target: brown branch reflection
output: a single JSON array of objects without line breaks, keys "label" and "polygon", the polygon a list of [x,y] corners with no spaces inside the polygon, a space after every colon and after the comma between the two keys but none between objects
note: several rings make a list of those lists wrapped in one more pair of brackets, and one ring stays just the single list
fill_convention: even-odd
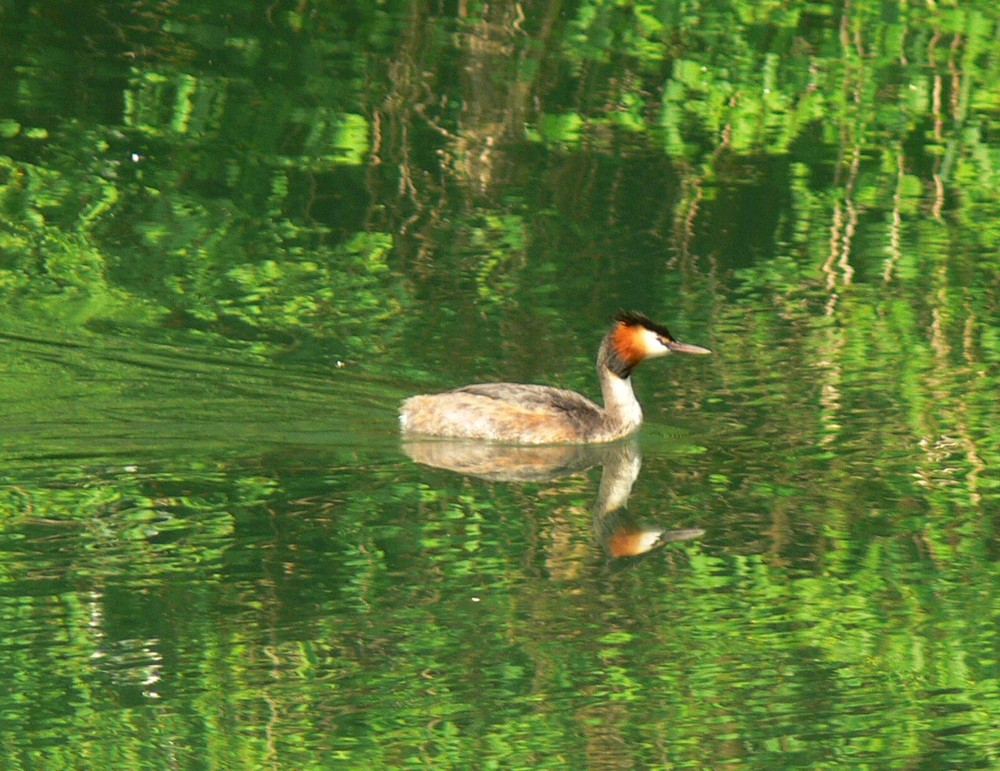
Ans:
[{"label": "brown branch reflection", "polygon": [[602,466],[602,474],[593,510],[593,524],[596,538],[613,558],[637,557],[669,542],[694,539],[704,534],[704,530],[697,528],[667,530],[657,524],[639,519],[627,511],[628,498],[641,469],[641,453],[637,439],[633,436],[621,441],[604,444],[531,446],[445,440],[411,440],[403,442],[402,449],[414,462],[488,480],[506,482],[544,482],[579,473],[596,466]]}]

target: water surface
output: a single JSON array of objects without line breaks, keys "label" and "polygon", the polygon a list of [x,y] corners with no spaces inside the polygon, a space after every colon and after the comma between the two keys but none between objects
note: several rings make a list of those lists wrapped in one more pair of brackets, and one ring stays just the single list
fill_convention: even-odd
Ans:
[{"label": "water surface", "polygon": [[[997,15],[989,3],[775,8],[742,4],[377,4],[90,4],[71,17],[43,4],[0,2],[0,137],[0,364],[4,395],[0,412],[0,708],[4,768],[646,767],[995,767],[998,762],[997,375]],[[592,361],[611,314],[620,307],[641,309],[714,354],[646,363],[633,377],[647,420],[638,438],[600,448],[527,451],[400,442],[395,408],[406,395],[490,379],[550,383],[598,396]]]}]

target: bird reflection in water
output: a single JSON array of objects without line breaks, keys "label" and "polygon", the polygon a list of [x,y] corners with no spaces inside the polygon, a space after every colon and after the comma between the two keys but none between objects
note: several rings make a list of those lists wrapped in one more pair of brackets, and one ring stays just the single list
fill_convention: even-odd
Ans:
[{"label": "bird reflection in water", "polygon": [[493,481],[512,482],[544,482],[584,471],[598,465],[602,465],[602,474],[593,511],[593,525],[597,539],[613,558],[640,556],[668,542],[696,539],[705,533],[699,528],[667,530],[655,524],[641,521],[630,515],[627,509],[628,497],[641,469],[641,453],[635,436],[614,443],[570,445],[505,445],[486,442],[443,440],[411,440],[403,442],[402,448],[411,459],[421,464]]}]

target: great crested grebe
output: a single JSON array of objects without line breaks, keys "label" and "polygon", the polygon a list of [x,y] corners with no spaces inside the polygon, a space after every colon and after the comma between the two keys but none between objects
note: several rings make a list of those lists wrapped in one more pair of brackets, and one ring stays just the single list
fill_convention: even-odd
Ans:
[{"label": "great crested grebe", "polygon": [[488,440],[517,444],[593,443],[613,441],[636,431],[642,423],[642,411],[632,389],[630,374],[642,360],[672,353],[710,354],[706,348],[677,341],[664,326],[655,323],[641,313],[621,311],[614,318],[614,325],[604,338],[598,351],[597,366],[604,402],[603,408],[578,393],[548,386],[505,383],[474,384],[439,394],[413,396],[403,402],[400,411],[401,430],[407,435]]}]

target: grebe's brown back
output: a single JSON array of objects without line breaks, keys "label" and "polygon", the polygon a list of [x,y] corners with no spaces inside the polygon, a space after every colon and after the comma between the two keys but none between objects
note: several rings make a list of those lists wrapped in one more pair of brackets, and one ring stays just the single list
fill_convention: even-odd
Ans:
[{"label": "grebe's brown back", "polygon": [[614,319],[614,325],[604,338],[598,351],[597,366],[604,402],[603,408],[578,393],[546,386],[505,383],[475,384],[438,394],[413,396],[404,401],[400,410],[401,429],[407,435],[490,440],[518,444],[591,443],[612,441],[632,433],[642,424],[642,411],[632,389],[630,374],[642,360],[672,353],[709,354],[709,349],[677,341],[665,327],[636,312],[619,312]]}]

